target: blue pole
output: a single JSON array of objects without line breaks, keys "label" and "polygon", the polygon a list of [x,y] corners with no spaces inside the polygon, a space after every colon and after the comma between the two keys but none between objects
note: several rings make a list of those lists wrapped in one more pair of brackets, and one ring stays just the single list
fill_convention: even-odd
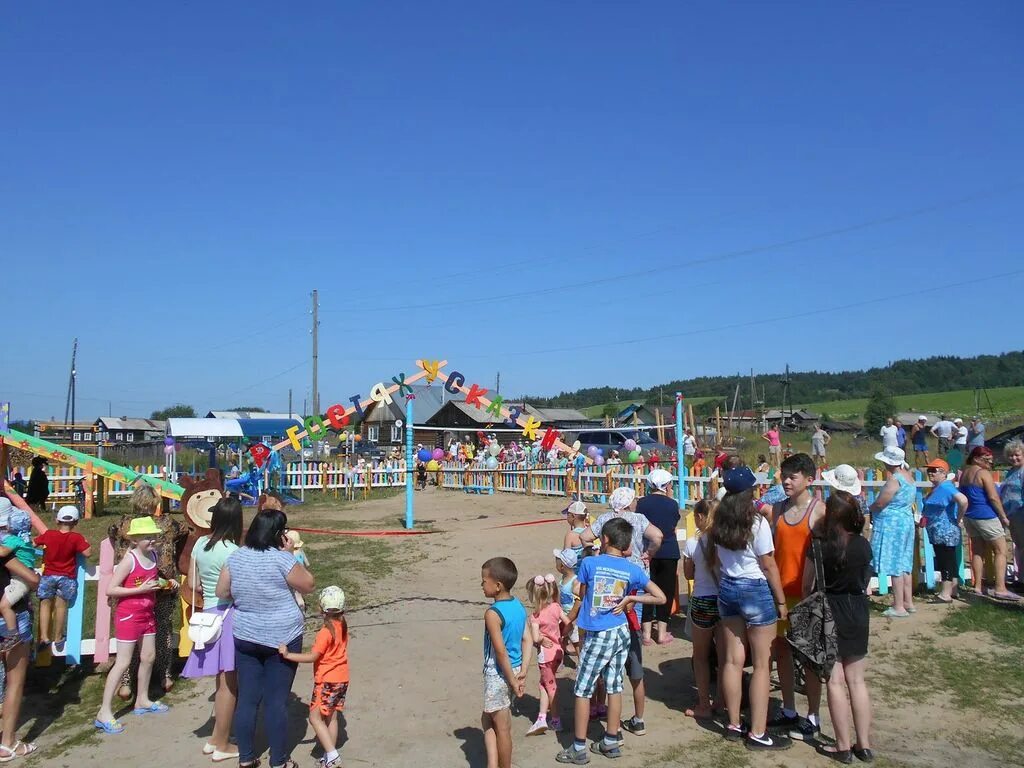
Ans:
[{"label": "blue pole", "polygon": [[409,529],[413,528],[414,521],[413,508],[415,466],[413,456],[413,397],[408,397],[406,407],[406,516],[405,527]]},{"label": "blue pole", "polygon": [[679,505],[685,516],[685,506],[687,498],[687,491],[684,480],[685,472],[685,467],[683,445],[683,398],[681,392],[676,392],[676,399],[675,429],[676,441],[677,467],[677,473],[679,488]]}]

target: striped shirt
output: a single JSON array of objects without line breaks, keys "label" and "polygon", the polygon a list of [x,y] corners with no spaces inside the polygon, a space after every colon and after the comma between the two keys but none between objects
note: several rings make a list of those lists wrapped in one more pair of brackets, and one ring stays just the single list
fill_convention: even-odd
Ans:
[{"label": "striped shirt", "polygon": [[304,626],[303,616],[285,579],[290,570],[296,565],[295,557],[286,551],[275,549],[263,551],[242,547],[231,554],[225,564],[230,574],[231,591],[235,609],[233,617],[234,638],[274,648],[290,642],[302,634]]}]

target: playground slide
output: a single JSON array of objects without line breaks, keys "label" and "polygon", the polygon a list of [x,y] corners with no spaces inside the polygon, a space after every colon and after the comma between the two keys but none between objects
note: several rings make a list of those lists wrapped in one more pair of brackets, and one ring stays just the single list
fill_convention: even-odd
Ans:
[{"label": "playground slide", "polygon": [[[63,464],[104,476],[127,485],[133,483],[141,475],[131,469],[14,430],[0,433],[0,440],[9,445]],[[163,479],[145,476],[148,483],[154,487],[161,496],[172,499],[179,500],[185,490],[180,486]]]}]

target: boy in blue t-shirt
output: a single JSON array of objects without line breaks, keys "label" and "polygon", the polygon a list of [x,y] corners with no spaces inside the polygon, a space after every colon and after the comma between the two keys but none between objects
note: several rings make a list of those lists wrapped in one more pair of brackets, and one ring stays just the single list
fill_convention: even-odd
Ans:
[{"label": "boy in blue t-shirt", "polygon": [[[557,762],[581,765],[590,761],[586,751],[586,737],[589,718],[589,702],[599,678],[603,678],[608,700],[607,726],[603,741],[591,743],[590,751],[610,757],[620,757],[619,731],[624,673],[630,646],[630,633],[625,613],[636,604],[659,605],[666,603],[666,596],[641,568],[626,558],[632,542],[632,526],[625,518],[613,518],[605,523],[601,531],[602,554],[584,559],[578,569],[580,600],[569,619],[575,619],[585,634],[575,685],[574,743],[556,756]],[[629,594],[638,590],[646,594]]]},{"label": "boy in blue t-shirt", "polygon": [[513,693],[517,699],[524,695],[526,672],[529,667],[533,646],[526,610],[519,600],[511,596],[510,591],[519,576],[514,561],[504,557],[496,557],[484,562],[481,572],[481,586],[483,593],[494,602],[485,612],[484,653],[484,701],[482,720],[488,768],[511,768],[512,743],[511,732],[511,700]]}]

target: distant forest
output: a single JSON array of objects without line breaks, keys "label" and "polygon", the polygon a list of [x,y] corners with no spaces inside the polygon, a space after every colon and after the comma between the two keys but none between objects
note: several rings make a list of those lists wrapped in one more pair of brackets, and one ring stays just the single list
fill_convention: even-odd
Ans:
[{"label": "distant forest", "polygon": [[[1024,352],[1010,352],[1005,354],[970,357],[941,356],[917,360],[899,360],[887,366],[858,371],[830,372],[790,372],[790,402],[796,404],[869,397],[873,388],[881,386],[894,395],[904,395],[985,387],[989,388],[1024,385]],[[529,397],[527,402],[539,406],[587,407],[617,401],[645,401],[656,405],[663,395],[666,404],[673,402],[674,392],[681,391],[689,398],[704,397],[731,398],[738,383],[743,407],[750,408],[750,375],[739,373],[734,376],[715,376],[673,381],[649,388],[590,387],[549,397]],[[755,373],[758,399],[763,386],[768,407],[778,407],[782,402],[784,373]]]}]

